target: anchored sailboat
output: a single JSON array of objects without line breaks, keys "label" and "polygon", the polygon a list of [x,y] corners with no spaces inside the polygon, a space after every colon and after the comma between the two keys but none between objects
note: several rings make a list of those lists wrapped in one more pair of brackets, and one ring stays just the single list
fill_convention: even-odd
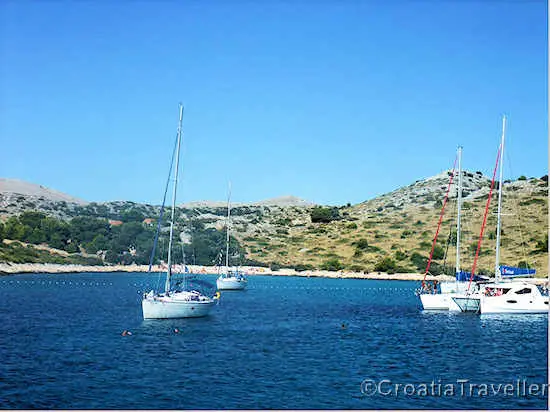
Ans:
[{"label": "anchored sailboat", "polygon": [[229,268],[229,255],[231,212],[231,184],[229,184],[227,207],[226,232],[226,242],[225,265],[225,272],[220,275],[217,280],[217,288],[220,290],[244,290],[247,284],[247,279],[236,270],[232,272]]},{"label": "anchored sailboat", "polygon": [[[175,159],[175,166],[173,182],[173,192],[170,225],[170,230],[165,287],[163,292],[157,292],[152,290],[143,296],[142,305],[144,319],[158,319],[177,318],[200,317],[208,315],[217,298],[208,297],[195,290],[172,290],[171,286],[172,268],[172,249],[174,226],[174,220],[178,178],[179,160],[181,142],[183,111],[183,107],[180,103],[179,110],[179,121],[177,135],[177,145]],[[163,203],[156,234],[155,245],[160,231],[162,215],[164,208],[164,200]],[[150,274],[154,254],[155,246],[151,255],[149,270]],[[171,168],[174,160],[172,159]],[[168,183],[166,189],[168,189]]]},{"label": "anchored sailboat", "polygon": [[446,195],[443,204],[435,237],[433,241],[432,248],[425,272],[423,284],[418,293],[424,310],[448,310],[452,302],[451,297],[458,293],[464,293],[467,287],[470,273],[461,271],[460,264],[461,226],[462,187],[462,186],[462,148],[460,145],[457,149],[458,173],[457,198],[456,253],[455,281],[440,282],[438,291],[435,283],[429,288],[425,280],[429,270],[433,255],[433,253],[441,225],[443,214],[448,198],[448,193],[453,181],[454,173],[454,166],[450,177]]},{"label": "anchored sailboat", "polygon": [[[520,276],[530,276],[535,274],[534,270],[516,268],[500,265],[501,221],[501,214],[503,183],[503,158],[506,124],[506,118],[504,115],[503,120],[501,142],[493,175],[493,179],[488,199],[474,263],[472,270],[472,278],[475,270],[484,230],[496,172],[496,167],[500,162],[497,220],[497,229],[495,259],[495,282],[477,282],[472,289],[468,288],[465,294],[458,294],[452,297],[453,303],[450,307],[451,310],[459,310],[463,312],[477,312],[482,314],[499,313],[521,313],[525,314],[538,313],[548,313],[549,303],[548,296],[543,296],[537,286],[524,280],[513,281],[509,275]],[[504,274],[507,279],[502,279]]]}]

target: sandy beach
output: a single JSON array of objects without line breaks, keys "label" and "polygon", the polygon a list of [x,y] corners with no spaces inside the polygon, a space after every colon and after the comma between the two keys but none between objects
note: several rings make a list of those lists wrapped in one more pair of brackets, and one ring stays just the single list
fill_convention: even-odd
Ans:
[{"label": "sandy beach", "polygon": [[[99,266],[70,265],[54,264],[35,264],[31,263],[23,264],[18,264],[0,263],[0,274],[4,275],[26,273],[79,273],[83,272],[96,273],[121,272],[147,272],[149,266],[145,265],[121,265]],[[398,273],[394,274],[380,273],[369,273],[338,271],[326,271],[316,270],[299,272],[293,269],[281,269],[273,272],[269,268],[244,266],[239,269],[249,276],[260,275],[287,276],[340,278],[374,279],[383,280],[400,280],[419,281],[423,279],[424,275],[417,273]],[[213,266],[197,266],[189,265],[189,270],[193,273],[202,274],[218,272],[218,268]],[[447,280],[453,280],[454,278],[444,275],[436,276],[428,275],[426,279],[431,280],[436,279],[440,281]],[[159,272],[163,270],[160,266],[154,266],[152,271]]]}]

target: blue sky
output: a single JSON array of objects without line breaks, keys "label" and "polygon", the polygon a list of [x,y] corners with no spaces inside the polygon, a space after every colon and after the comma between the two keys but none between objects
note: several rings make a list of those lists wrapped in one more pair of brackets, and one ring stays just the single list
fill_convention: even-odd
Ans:
[{"label": "blue sky", "polygon": [[183,173],[179,201],[225,199],[228,179],[233,183],[233,201],[246,202],[290,194],[323,204],[357,203],[451,168],[458,143],[464,146],[464,167],[490,175],[499,143],[502,113],[508,114],[507,155],[511,162],[507,177],[542,176],[548,171],[547,92],[547,10],[545,1],[286,1],[152,2],[62,1],[31,2],[8,0],[0,3],[0,98],[0,176],[35,182],[90,201],[129,200],[159,204],[177,125],[177,102],[185,103]]}]

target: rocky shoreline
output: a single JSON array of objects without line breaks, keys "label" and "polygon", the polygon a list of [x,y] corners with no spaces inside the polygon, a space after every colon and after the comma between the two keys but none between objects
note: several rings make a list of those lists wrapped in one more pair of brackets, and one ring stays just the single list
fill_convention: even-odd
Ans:
[{"label": "rocky shoreline", "polygon": [[[0,263],[0,275],[6,275],[28,273],[85,273],[134,272],[148,272],[148,265],[126,265],[94,266],[54,264],[40,264],[30,263],[20,264]],[[248,276],[261,275],[286,276],[316,277],[339,278],[373,279],[382,280],[398,280],[421,281],[425,275],[417,273],[398,273],[394,274],[380,273],[369,273],[355,272],[310,270],[299,272],[293,269],[282,269],[274,271],[267,268],[259,267],[243,267],[239,268]],[[217,273],[217,267],[211,266],[196,266],[190,265],[189,270],[193,273],[203,274],[212,273]],[[428,275],[427,280],[453,280],[454,278],[444,275],[436,276]],[[159,272],[164,270],[158,266],[154,266],[152,271]]]}]

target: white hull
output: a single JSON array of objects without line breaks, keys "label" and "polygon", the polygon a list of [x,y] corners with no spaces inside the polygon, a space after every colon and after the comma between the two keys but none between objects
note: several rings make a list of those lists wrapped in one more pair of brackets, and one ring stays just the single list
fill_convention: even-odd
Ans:
[{"label": "white hull", "polygon": [[218,290],[244,290],[247,284],[247,280],[243,278],[229,277],[219,277],[216,282]]},{"label": "white hull", "polygon": [[163,319],[184,318],[203,317],[208,315],[215,302],[214,300],[206,297],[195,292],[174,292],[168,296],[148,294],[144,298],[142,302],[143,315],[144,319]]},{"label": "white hull", "polygon": [[517,295],[511,296],[504,295],[502,296],[482,297],[481,301],[480,310],[481,314],[503,314],[507,313],[528,314],[533,314],[548,313],[549,308],[548,301],[548,297],[526,295],[522,296]]},{"label": "white hull", "polygon": [[428,293],[421,294],[420,297],[423,310],[454,310],[461,311],[453,302],[452,297],[465,293],[468,287],[468,282],[440,282],[441,293],[432,294]]},{"label": "white hull", "polygon": [[513,282],[501,282],[484,284],[480,285],[482,290],[469,295],[465,294],[458,294],[452,298],[456,310],[457,309],[463,312],[478,312],[482,314],[533,314],[548,313],[549,309],[549,300],[548,296],[543,296],[535,285],[522,281],[517,281]]},{"label": "white hull", "polygon": [[436,294],[421,294],[420,297],[421,303],[424,310],[449,310],[449,306],[451,299],[451,294],[447,293],[440,293]]}]

